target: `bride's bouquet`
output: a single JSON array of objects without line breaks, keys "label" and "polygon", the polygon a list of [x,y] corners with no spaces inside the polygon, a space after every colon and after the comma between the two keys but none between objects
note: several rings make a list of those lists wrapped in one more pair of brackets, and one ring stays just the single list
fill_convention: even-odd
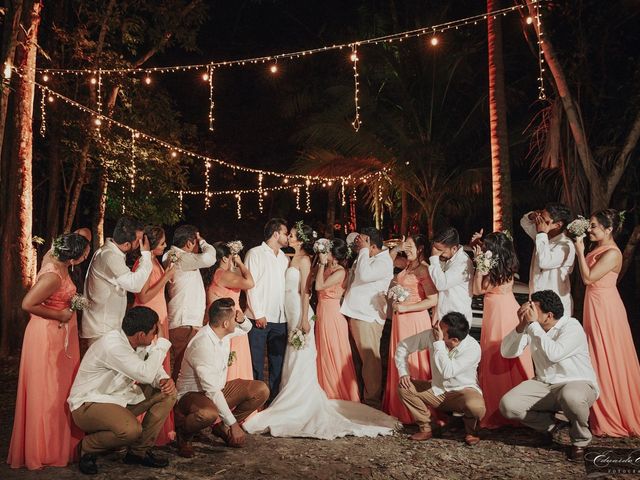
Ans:
[{"label": "bride's bouquet", "polygon": [[567,230],[573,237],[577,238],[581,238],[585,236],[587,231],[590,226],[589,220],[578,214],[578,217],[567,225]]},{"label": "bride's bouquet", "polygon": [[491,269],[498,265],[498,257],[496,256],[494,257],[490,249],[480,253],[474,257],[474,261],[477,271],[483,275],[488,274]]},{"label": "bride's bouquet", "polygon": [[244,248],[243,244],[240,240],[236,240],[227,243],[227,247],[229,247],[231,255],[236,255],[240,253],[243,249]]},{"label": "bride's bouquet", "polygon": [[388,290],[387,295],[388,298],[395,302],[402,303],[410,296],[410,292],[400,285],[395,285]]},{"label": "bride's bouquet", "polygon": [[167,253],[167,257],[166,258],[170,265],[171,264],[175,264],[178,262],[179,258],[179,256],[177,252],[173,250],[169,250]]},{"label": "bride's bouquet", "polygon": [[308,345],[308,341],[307,336],[301,329],[297,328],[289,332],[289,343],[294,349],[299,350],[303,349]]},{"label": "bride's bouquet", "polygon": [[325,238],[320,238],[322,239],[319,239],[314,243],[313,248],[314,252],[320,254],[325,254],[329,252],[332,247],[332,242],[329,240]]},{"label": "bride's bouquet", "polygon": [[79,294],[75,294],[72,298],[70,304],[70,309],[73,311],[80,311],[84,310],[90,306],[90,302],[88,298],[84,296]]}]

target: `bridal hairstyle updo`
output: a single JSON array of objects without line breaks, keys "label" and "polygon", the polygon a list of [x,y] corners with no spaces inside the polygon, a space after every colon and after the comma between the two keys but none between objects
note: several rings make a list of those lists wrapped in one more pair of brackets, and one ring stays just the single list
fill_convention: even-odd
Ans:
[{"label": "bridal hairstyle updo", "polygon": [[342,266],[346,268],[346,263],[348,260],[349,252],[349,248],[346,242],[342,239],[336,238],[331,241],[331,253],[334,259]]},{"label": "bridal hairstyle updo", "polygon": [[213,280],[215,273],[220,266],[222,259],[231,256],[231,251],[226,242],[219,241],[211,245],[215,248],[216,254],[216,262],[210,267],[204,271],[203,276],[203,280],[206,288],[213,282]]},{"label": "bridal hairstyle updo", "polygon": [[497,265],[489,271],[489,279],[492,285],[500,285],[511,281],[519,268],[519,263],[512,240],[503,232],[494,232],[487,235],[483,240],[483,251],[491,251],[494,259],[497,259]]},{"label": "bridal hairstyle updo", "polygon": [[614,209],[603,209],[592,214],[592,217],[595,217],[598,222],[606,229],[611,228],[612,230],[612,236],[615,238],[622,231],[623,225],[624,213],[618,211]]},{"label": "bridal hairstyle updo", "polygon": [[52,246],[53,248],[52,255],[60,261],[65,262],[80,259],[89,245],[89,241],[83,236],[77,233],[69,233],[61,235],[54,240]]},{"label": "bridal hairstyle updo", "polygon": [[309,255],[313,256],[314,254],[313,247],[316,240],[313,229],[309,226],[300,221],[295,224],[294,228],[296,229],[296,238],[302,242],[301,248]]}]

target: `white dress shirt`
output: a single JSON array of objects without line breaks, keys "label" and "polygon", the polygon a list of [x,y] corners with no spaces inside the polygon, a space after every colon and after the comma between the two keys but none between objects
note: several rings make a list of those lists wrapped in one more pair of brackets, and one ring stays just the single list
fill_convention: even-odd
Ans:
[{"label": "white dress shirt", "polygon": [[[187,252],[173,245],[170,251],[176,255],[177,259],[173,281],[168,283],[168,293],[170,299],[167,306],[169,323],[169,330],[185,326],[202,327],[205,318],[206,304],[206,293],[203,281],[199,269],[211,267],[216,261],[216,249],[204,240],[199,241],[201,253]],[[163,262],[167,266],[168,251],[163,257]]]},{"label": "white dress shirt", "polygon": [[177,382],[178,400],[190,392],[203,392],[215,405],[225,425],[229,426],[237,422],[232,413],[222,392],[226,384],[228,364],[230,353],[230,339],[235,336],[244,335],[252,328],[251,322],[246,317],[242,324],[237,325],[234,332],[220,339],[209,325],[202,328],[193,338],[187,346]]},{"label": "white dress shirt", "polygon": [[438,292],[437,315],[437,319],[442,319],[444,315],[450,312],[458,312],[464,314],[470,324],[472,320],[472,280],[474,271],[473,262],[461,245],[451,259],[445,262],[441,262],[439,256],[434,256],[430,257],[428,270],[432,280]]},{"label": "white dress shirt", "polygon": [[551,290],[559,295],[564,307],[564,315],[571,316],[573,312],[573,304],[571,294],[570,276],[573,270],[575,259],[575,247],[573,241],[563,232],[550,239],[546,233],[537,233],[535,222],[528,218],[531,212],[522,217],[520,223],[525,232],[534,240],[535,246],[531,262],[529,284],[530,293],[543,290]]},{"label": "white dress shirt", "polygon": [[126,254],[119,249],[117,244],[109,237],[103,246],[94,253],[87,272],[84,293],[90,303],[88,307],[83,310],[81,338],[92,338],[101,336],[110,331],[120,329],[127,305],[127,292],[139,293],[146,282],[152,270],[151,252],[142,250],[139,265],[136,271],[132,272],[126,264]]},{"label": "white dress shirt", "polygon": [[479,343],[472,337],[468,335],[461,341],[457,347],[449,351],[446,346],[444,340],[434,341],[432,330],[426,330],[401,341],[396,348],[395,363],[400,377],[409,375],[407,360],[408,356],[414,352],[427,349],[431,352],[430,361],[432,376],[432,382],[431,387],[435,395],[441,395],[447,392],[461,390],[465,388],[472,388],[482,393],[477,381],[477,370],[481,355],[481,349]]},{"label": "white dress shirt", "polygon": [[245,259],[245,265],[251,273],[254,280],[254,287],[247,291],[247,306],[245,315],[251,319],[265,318],[270,323],[285,323],[284,308],[285,286],[285,274],[289,261],[285,254],[280,250],[276,254],[264,241],[262,244],[251,249],[247,253]]},{"label": "white dress shirt", "polygon": [[78,409],[84,402],[106,403],[115,404],[125,407],[129,404],[137,404],[146,399],[138,384],[148,384],[160,389],[159,381],[169,378],[162,365],[171,344],[166,338],[158,338],[154,345],[133,349],[125,333],[120,329],[109,332],[93,343],[84,356],[72,386],[68,402],[71,411]]},{"label": "white dress shirt", "polygon": [[599,389],[595,373],[592,366],[586,335],[580,323],[575,318],[564,316],[557,321],[555,326],[546,333],[538,322],[534,322],[527,326],[522,333],[518,333],[515,329],[504,338],[501,345],[501,355],[506,358],[515,358],[522,354],[527,345],[531,345],[531,352],[536,374],[535,379],[551,385],[573,381],[585,381],[592,384],[598,396]]},{"label": "white dress shirt", "polygon": [[374,256],[369,256],[369,248],[361,248],[349,274],[349,284],[340,310],[342,314],[354,319],[364,321],[369,323],[376,322],[383,325],[386,321],[387,303],[387,292],[393,277],[393,262],[389,254],[389,250],[385,248]]}]

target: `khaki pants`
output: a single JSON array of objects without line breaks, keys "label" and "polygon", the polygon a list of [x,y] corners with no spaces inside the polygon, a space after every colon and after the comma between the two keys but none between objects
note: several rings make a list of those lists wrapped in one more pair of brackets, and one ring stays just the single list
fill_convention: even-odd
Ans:
[{"label": "khaki pants", "polygon": [[[211,399],[202,392],[189,392],[182,397],[175,408],[175,420],[177,428],[187,441],[197,432],[208,426],[212,425],[219,418],[219,411]],[[252,413],[265,403],[269,396],[269,389],[264,381],[236,379],[227,383],[222,391],[230,409],[235,409],[233,413],[238,422],[242,422]]]},{"label": "khaki pants", "polygon": [[195,336],[199,329],[198,327],[190,326],[185,326],[172,329],[169,330],[169,339],[171,343],[171,349],[173,357],[172,378],[177,384],[177,381],[185,351],[191,339]]},{"label": "khaki pants", "polygon": [[466,434],[475,434],[479,423],[486,411],[484,400],[480,392],[472,388],[467,388],[457,391],[447,392],[441,395],[434,395],[430,382],[417,380],[412,380],[412,388],[398,388],[400,398],[415,420],[421,431],[431,431],[431,413],[428,406],[444,412],[454,412],[463,413],[463,417]]},{"label": "khaki pants", "polygon": [[350,318],[349,323],[350,331],[356,345],[362,364],[362,370],[361,375],[364,386],[363,399],[364,403],[375,408],[380,409],[381,405],[382,383],[382,368],[380,352],[380,342],[384,327],[376,322],[368,322]]},{"label": "khaki pants", "polygon": [[588,445],[593,437],[588,426],[590,408],[596,399],[596,393],[594,387],[586,381],[575,381],[553,385],[534,380],[528,380],[513,388],[502,397],[500,404],[500,410],[506,418],[519,420],[524,424],[540,432],[548,432],[555,424],[555,413],[561,410],[570,422],[570,428],[569,432],[572,445],[583,447]]},{"label": "khaki pants", "polygon": [[[115,404],[86,402],[79,408],[72,412],[72,417],[76,425],[87,433],[81,443],[81,454],[95,454],[104,453],[127,445],[132,453],[141,456],[145,456],[146,452],[155,445],[156,439],[166,419],[169,415],[176,401],[176,395],[166,395],[149,385],[143,385],[142,389],[146,399],[136,405],[129,405],[125,408]],[[146,413],[141,425],[136,417],[142,413]]]}]

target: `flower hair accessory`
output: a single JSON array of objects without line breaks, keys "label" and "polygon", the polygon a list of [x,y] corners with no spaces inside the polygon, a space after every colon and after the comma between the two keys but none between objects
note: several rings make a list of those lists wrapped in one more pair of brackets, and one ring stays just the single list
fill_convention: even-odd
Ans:
[{"label": "flower hair accessory", "polygon": [[625,221],[626,215],[626,210],[622,210],[618,212],[618,213],[620,225],[623,225]]},{"label": "flower hair accessory", "polygon": [[480,274],[485,275],[489,273],[492,269],[498,265],[498,255],[494,256],[491,250],[487,250],[480,253],[474,258],[474,262],[477,270]]},{"label": "flower hair accessory", "polygon": [[[311,241],[307,235],[305,234],[303,230],[304,224],[302,220],[298,220],[295,224],[296,233],[297,237],[305,243],[309,243]],[[312,232],[313,238],[317,238],[317,233],[314,231]]]},{"label": "flower hair accessory", "polygon": [[59,238],[54,239],[52,246],[53,252],[52,250],[52,255],[56,258],[60,258],[61,253],[63,252],[70,251],[70,248],[64,245],[64,243],[62,239],[62,237],[57,237]]},{"label": "flower hair accessory", "polygon": [[504,229],[502,232],[507,238],[508,239],[512,242],[513,242],[513,236],[510,230],[508,229]]}]

